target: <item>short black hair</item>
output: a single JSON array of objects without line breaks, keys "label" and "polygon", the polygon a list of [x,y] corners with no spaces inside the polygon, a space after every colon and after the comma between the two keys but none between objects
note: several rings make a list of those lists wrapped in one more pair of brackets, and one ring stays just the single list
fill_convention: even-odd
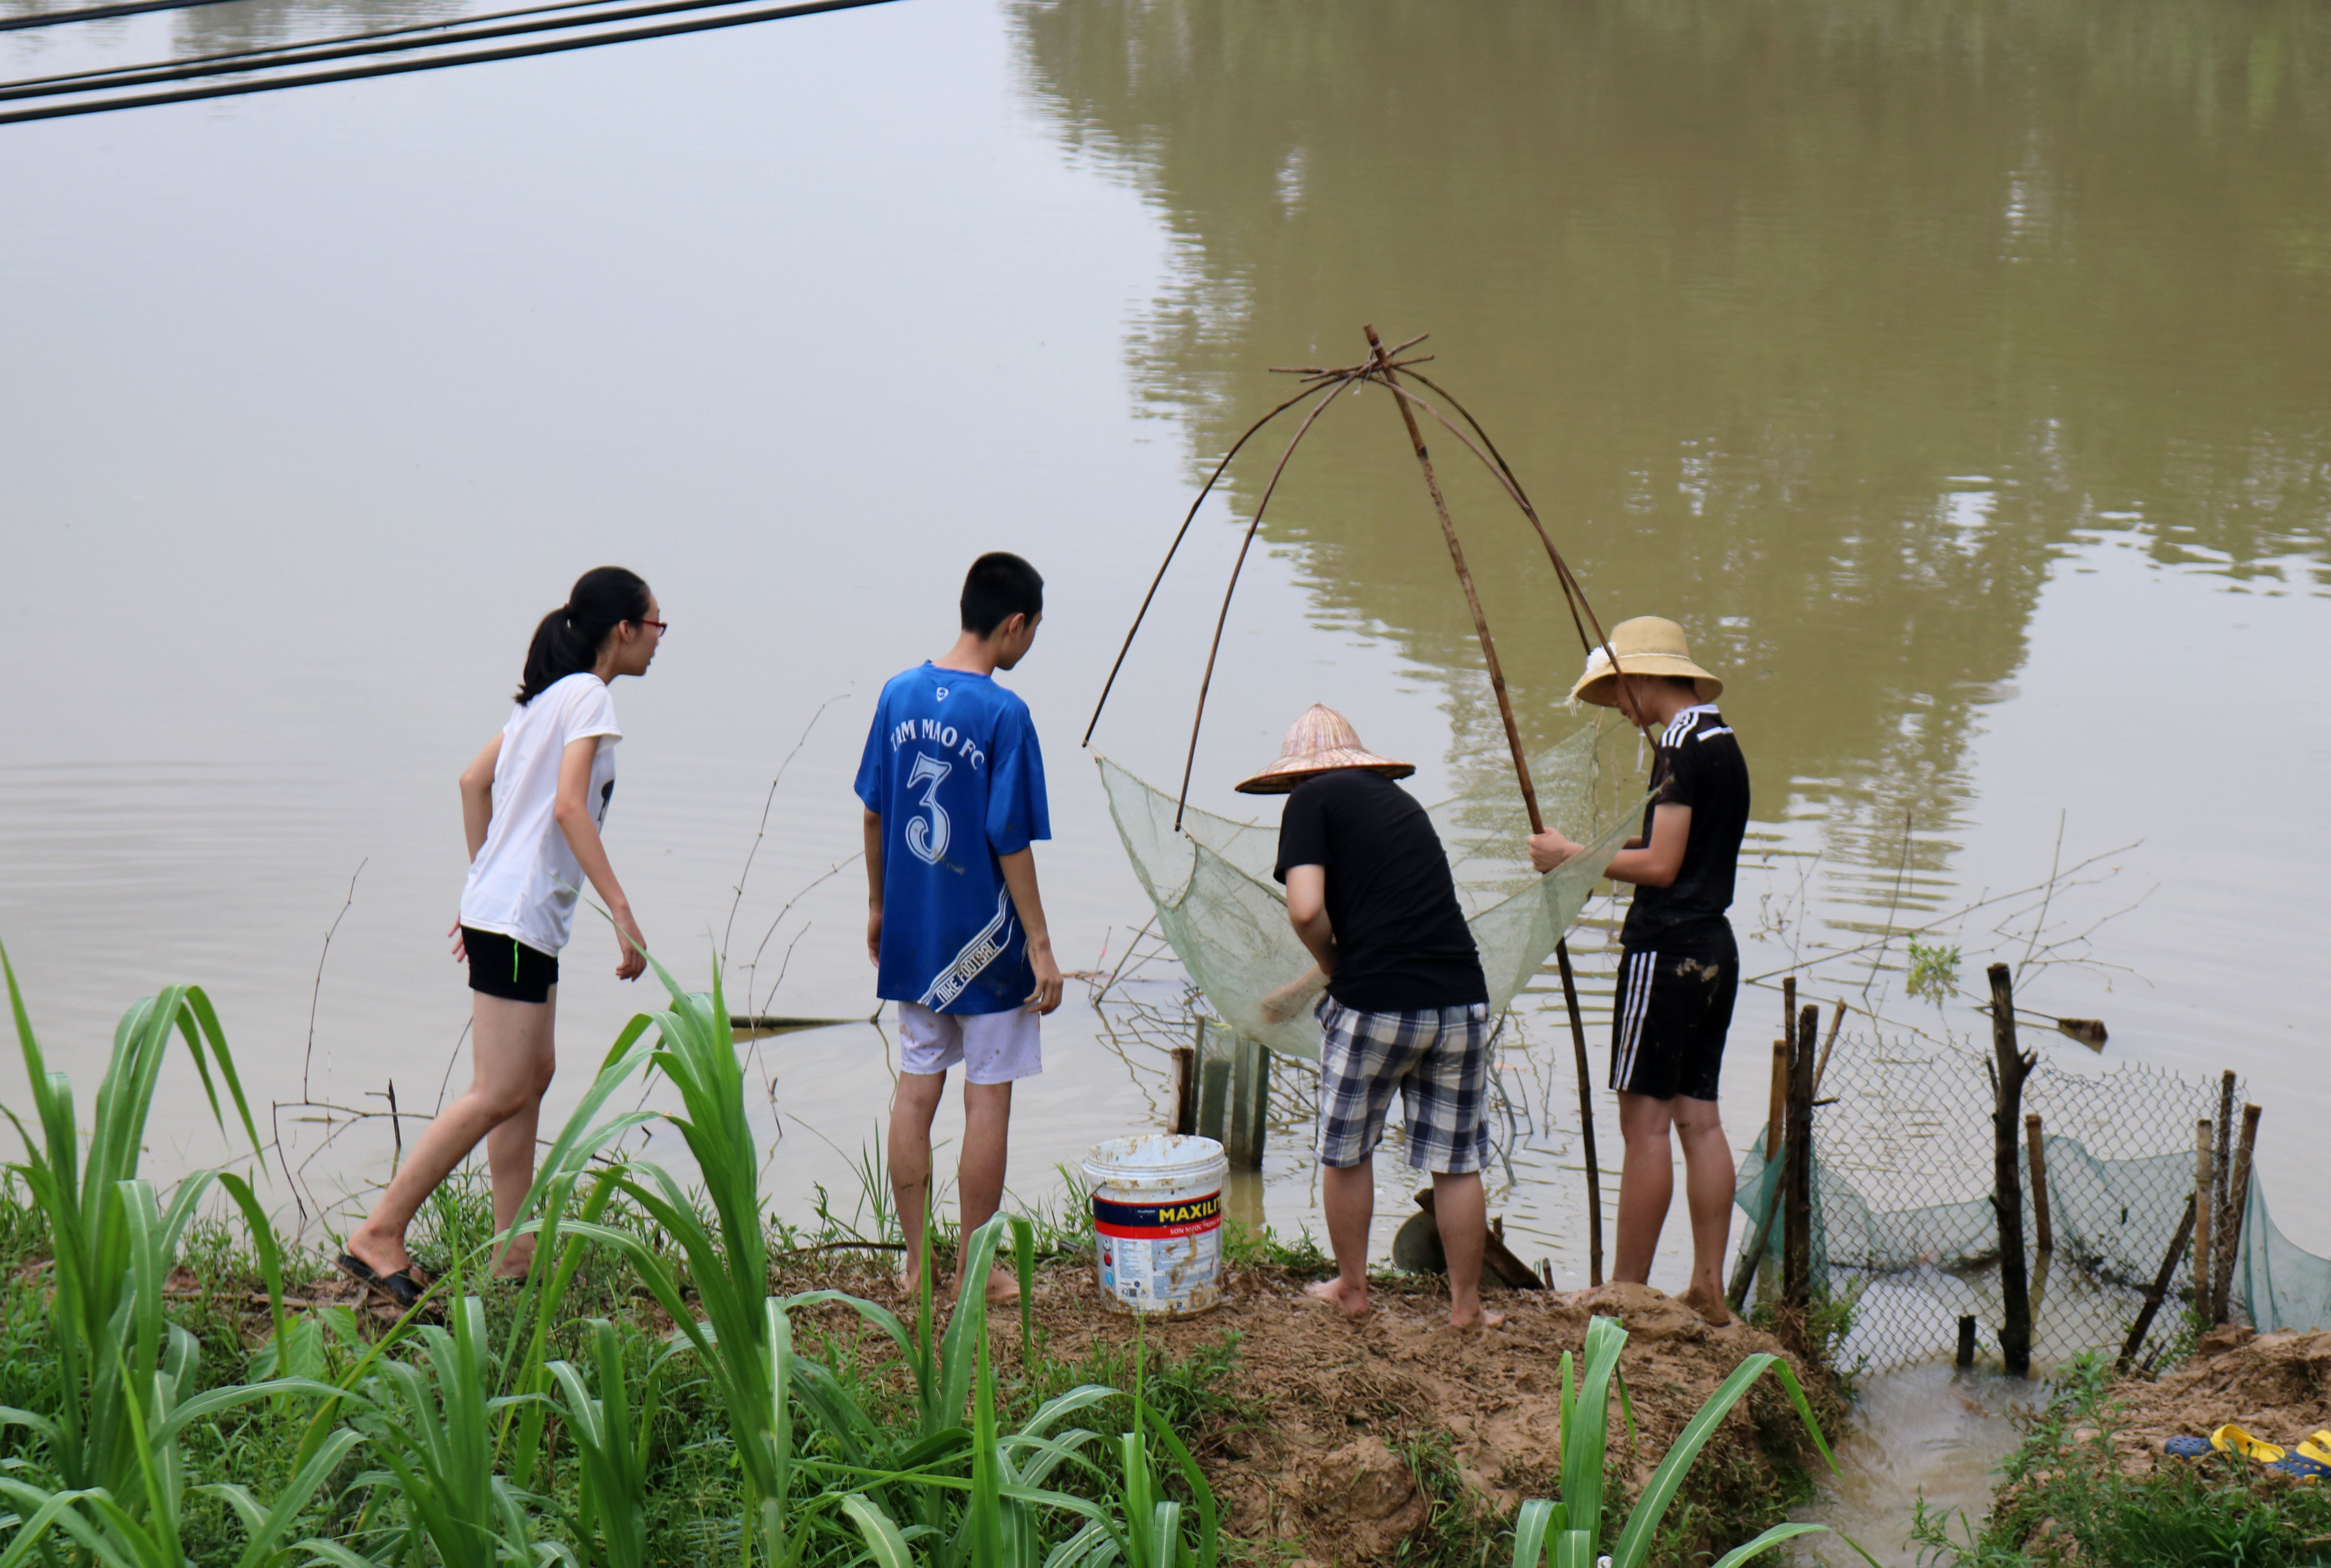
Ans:
[{"label": "short black hair", "polygon": [[1010,552],[990,552],[975,559],[966,575],[960,598],[961,629],[984,638],[990,635],[1013,613],[1023,613],[1032,621],[1042,614],[1043,578],[1029,562]]}]

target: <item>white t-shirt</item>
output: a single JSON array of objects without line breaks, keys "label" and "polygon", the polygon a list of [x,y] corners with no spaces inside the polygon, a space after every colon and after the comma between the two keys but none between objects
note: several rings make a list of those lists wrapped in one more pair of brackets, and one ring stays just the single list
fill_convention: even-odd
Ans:
[{"label": "white t-shirt", "polygon": [[607,687],[592,672],[569,674],[511,712],[497,759],[489,832],[469,871],[459,909],[462,925],[503,935],[555,957],[568,942],[576,902],[585,878],[554,815],[560,766],[566,746],[578,739],[600,736],[590,776],[589,801],[595,821],[603,830],[615,774],[615,746],[622,737]]}]

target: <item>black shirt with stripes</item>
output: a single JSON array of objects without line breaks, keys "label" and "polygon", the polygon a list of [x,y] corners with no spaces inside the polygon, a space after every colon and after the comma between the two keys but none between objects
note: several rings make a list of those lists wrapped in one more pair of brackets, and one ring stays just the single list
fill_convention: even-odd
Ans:
[{"label": "black shirt with stripes", "polygon": [[1622,931],[1622,948],[1687,951],[1703,945],[1730,946],[1731,935],[1726,914],[1734,896],[1737,858],[1750,812],[1750,785],[1747,769],[1735,734],[1713,705],[1701,704],[1678,713],[1662,734],[1657,748],[1642,828],[1644,844],[1651,842],[1654,813],[1660,803],[1690,808],[1691,820],[1685,854],[1674,881],[1668,888],[1638,887]]}]

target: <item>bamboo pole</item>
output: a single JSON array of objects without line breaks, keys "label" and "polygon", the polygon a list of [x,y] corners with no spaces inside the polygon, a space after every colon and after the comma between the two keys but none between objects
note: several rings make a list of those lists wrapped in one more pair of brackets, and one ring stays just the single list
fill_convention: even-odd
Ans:
[{"label": "bamboo pole", "polygon": [[1599,1183],[1599,1164],[1594,1120],[1590,1067],[1582,1015],[1571,958],[1565,941],[1557,943],[1556,953],[1571,1031],[1578,1092],[1589,1215],[1590,1286],[1599,1288],[1603,1282],[1603,1237]]},{"label": "bamboo pole", "polygon": [[2042,1118],[2039,1113],[2033,1112],[2024,1116],[2031,1187],[2032,1194],[2036,1244],[2041,1254],[2051,1253],[2053,1250],[2051,1217],[2042,1138]]},{"label": "bamboo pole", "polygon": [[1765,1180],[1767,1196],[1736,1262],[1727,1290],[1727,1300],[1735,1313],[1743,1309],[1747,1292],[1759,1269],[1781,1202],[1783,1171],[1780,1152],[1785,1111],[1790,1049],[1785,1039],[1774,1041],[1769,1111],[1764,1143],[1765,1166],[1774,1174]]},{"label": "bamboo pole", "polygon": [[2196,1222],[2197,1204],[2190,1198],[2180,1224],[2164,1257],[2157,1275],[2125,1341],[2117,1363],[2118,1371],[2126,1372],[2136,1354],[2168,1290]]},{"label": "bamboo pole", "polygon": [[[2220,1321],[2226,1321],[2230,1311],[2230,1296],[2233,1275],[2240,1267],[2240,1254],[2245,1225],[2253,1154],[2261,1107],[2254,1103],[2243,1106],[2241,1128],[2233,1167],[2230,1224],[2221,1244],[2220,1286],[2215,1304]],[[2255,1305],[2251,1308],[2255,1319]]]},{"label": "bamboo pole", "polygon": [[2206,1317],[2212,1304],[2210,1282],[2214,1277],[2212,1270],[2211,1213],[2211,1183],[2213,1125],[2204,1117],[2196,1120],[2195,1149],[2194,1219],[2193,1230],[2193,1311]]},{"label": "bamboo pole", "polygon": [[2224,1304],[2230,1288],[2230,1269],[2233,1259],[2235,1238],[2232,1226],[2231,1177],[2235,1073],[2229,1069],[2222,1074],[2219,1110],[2216,1117],[2212,1172],[2213,1231],[2213,1269],[2208,1282],[2211,1322],[2225,1322]]},{"label": "bamboo pole", "polygon": [[1814,1075],[1814,1094],[1818,1098],[1829,1062],[1840,1032],[1848,1005],[1842,997],[1833,1003],[1833,1012]]}]

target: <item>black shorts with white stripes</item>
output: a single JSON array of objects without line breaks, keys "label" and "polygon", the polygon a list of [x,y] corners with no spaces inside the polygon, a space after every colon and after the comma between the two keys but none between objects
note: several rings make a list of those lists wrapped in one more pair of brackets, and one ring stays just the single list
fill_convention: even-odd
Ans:
[{"label": "black shorts with white stripes", "polygon": [[1687,950],[1622,949],[1614,1007],[1611,1088],[1664,1100],[1680,1097],[1717,1101],[1722,1057],[1740,978],[1738,955],[1727,924],[1720,935],[1696,939]]}]

